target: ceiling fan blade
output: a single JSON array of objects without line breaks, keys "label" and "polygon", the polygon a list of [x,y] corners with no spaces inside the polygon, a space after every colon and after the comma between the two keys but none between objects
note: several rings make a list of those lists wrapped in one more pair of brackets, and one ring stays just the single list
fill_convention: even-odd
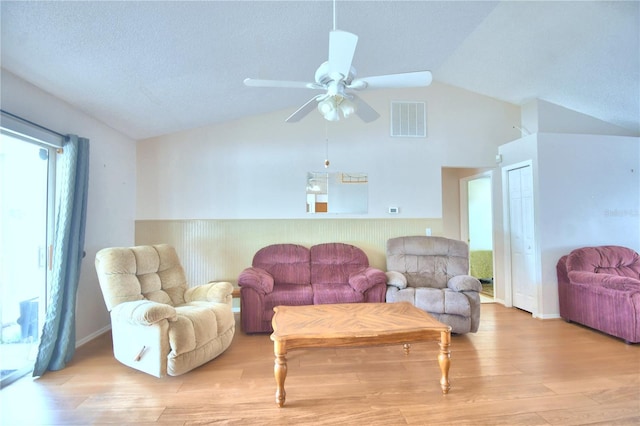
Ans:
[{"label": "ceiling fan blade", "polygon": [[355,105],[355,114],[359,116],[366,123],[374,121],[381,116],[372,108],[372,107],[359,97],[352,93],[348,95],[353,98],[351,99]]},{"label": "ceiling fan blade", "polygon": [[343,78],[348,78],[358,39],[357,35],[345,31],[337,30],[330,31],[329,50],[329,57],[328,61],[329,67],[329,75],[333,77],[333,74],[341,74]]},{"label": "ceiling fan blade", "polygon": [[396,74],[368,77],[355,80],[348,87],[356,90],[369,89],[392,88],[426,87],[430,85],[432,81],[432,75],[430,71],[419,71],[417,72],[412,72]]},{"label": "ceiling fan blade", "polygon": [[313,83],[294,81],[272,80],[268,80],[247,78],[243,81],[245,85],[251,87],[257,87],[280,88],[295,88],[318,89],[324,89],[323,87]]},{"label": "ceiling fan blade", "polygon": [[316,108],[317,103],[317,99],[324,95],[316,95],[308,101],[302,106],[287,118],[285,121],[290,123],[299,121],[307,115]]}]

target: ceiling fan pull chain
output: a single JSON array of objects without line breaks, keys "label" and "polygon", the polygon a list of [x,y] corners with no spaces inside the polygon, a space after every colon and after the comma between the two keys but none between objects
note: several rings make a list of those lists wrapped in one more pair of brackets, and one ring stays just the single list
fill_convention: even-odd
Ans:
[{"label": "ceiling fan pull chain", "polygon": [[326,122],[325,125],[325,155],[324,168],[328,168],[330,164],[329,158],[329,154],[328,135],[328,122]]}]

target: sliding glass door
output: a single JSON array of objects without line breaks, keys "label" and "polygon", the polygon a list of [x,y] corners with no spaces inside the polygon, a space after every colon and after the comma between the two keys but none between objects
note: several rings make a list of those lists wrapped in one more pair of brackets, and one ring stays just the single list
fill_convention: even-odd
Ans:
[{"label": "sliding glass door", "polygon": [[51,220],[55,150],[34,140],[13,135],[3,130],[0,136],[0,319],[1,323],[0,348],[0,382],[2,386],[31,371],[36,356],[40,332],[44,317],[48,274],[50,238],[52,234],[53,221]]}]

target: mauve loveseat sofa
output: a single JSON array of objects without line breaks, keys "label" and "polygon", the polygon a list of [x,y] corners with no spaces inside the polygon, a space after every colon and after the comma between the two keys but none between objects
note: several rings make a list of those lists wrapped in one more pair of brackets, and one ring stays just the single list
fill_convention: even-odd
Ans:
[{"label": "mauve loveseat sofa", "polygon": [[562,257],[557,264],[560,316],[568,321],[578,323],[622,339],[628,343],[640,343],[640,255],[630,248],[609,245],[609,246],[586,247],[577,249]]},{"label": "mauve loveseat sofa", "polygon": [[276,244],[262,248],[254,255],[252,266],[242,271],[238,279],[241,296],[241,320],[242,330],[246,333],[272,332],[273,307],[280,305],[302,305],[340,303],[385,302],[386,276],[383,271],[369,266],[368,256],[359,248],[345,243],[325,243],[316,245],[309,248],[294,244]]}]

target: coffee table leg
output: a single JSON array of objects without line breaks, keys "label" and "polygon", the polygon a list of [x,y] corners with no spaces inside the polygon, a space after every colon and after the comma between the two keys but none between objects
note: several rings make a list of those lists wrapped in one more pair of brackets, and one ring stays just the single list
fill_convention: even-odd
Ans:
[{"label": "coffee table leg", "polygon": [[450,365],[450,331],[442,331],[439,345],[440,347],[440,351],[438,357],[438,359],[442,375],[440,382],[443,394],[447,394],[450,388],[450,385],[448,376]]},{"label": "coffee table leg", "polygon": [[283,407],[285,402],[286,394],[284,387],[284,383],[287,376],[286,345],[281,342],[275,341],[274,346],[275,361],[274,366],[274,374],[277,386],[276,393],[276,402],[279,407]]}]

